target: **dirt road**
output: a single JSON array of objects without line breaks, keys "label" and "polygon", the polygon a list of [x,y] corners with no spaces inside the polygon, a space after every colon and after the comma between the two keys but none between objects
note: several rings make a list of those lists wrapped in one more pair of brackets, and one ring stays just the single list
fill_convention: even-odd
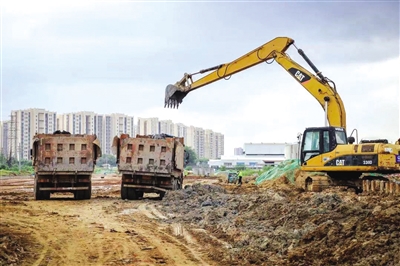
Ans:
[{"label": "dirt road", "polygon": [[55,194],[50,201],[34,201],[33,196],[33,181],[31,177],[22,178],[2,179],[0,198],[0,257],[4,265],[158,265],[218,265],[218,262],[208,258],[207,253],[191,234],[182,224],[164,223],[166,217],[153,207],[159,201],[156,194],[146,194],[144,200],[138,201],[125,201],[120,199],[119,190],[120,183],[118,177],[109,176],[104,179],[94,178],[92,200],[77,201],[72,199],[72,194]]},{"label": "dirt road", "polygon": [[178,265],[258,265],[273,266],[300,265],[344,265],[352,266],[371,265],[400,266],[400,198],[396,196],[359,194],[340,189],[329,189],[321,193],[305,192],[296,188],[283,177],[257,186],[245,179],[242,186],[218,182],[211,178],[185,178],[185,184],[190,184],[181,190],[168,192],[161,201],[156,194],[145,194],[144,200],[126,201],[120,199],[120,179],[115,176],[107,176],[103,179],[96,177],[93,183],[92,200],[73,200],[72,195],[62,194],[45,201],[33,201],[32,177],[0,179],[0,265]]}]

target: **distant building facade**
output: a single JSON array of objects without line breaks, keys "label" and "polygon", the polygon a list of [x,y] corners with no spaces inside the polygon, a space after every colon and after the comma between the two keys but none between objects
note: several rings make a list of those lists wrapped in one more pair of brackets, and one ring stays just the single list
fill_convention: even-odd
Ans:
[{"label": "distant building facade", "polygon": [[135,130],[134,117],[123,114],[116,113],[103,115],[92,112],[78,112],[74,113],[70,113],[57,115],[58,124],[57,129],[67,131],[73,134],[96,134],[101,145],[102,153],[107,154],[111,154],[111,148],[113,139],[115,136],[119,136],[123,133],[129,134],[131,136],[135,136]]},{"label": "distant building facade", "polygon": [[[208,164],[212,168],[219,168],[223,166],[227,168],[234,168],[238,167],[255,168],[255,169],[270,165],[277,165],[285,160],[298,158],[298,143],[244,143],[244,154],[236,154],[233,156],[223,156],[218,160],[209,160]],[[240,149],[236,148],[235,152],[239,153]]]},{"label": "distant building facade", "polygon": [[33,136],[37,133],[44,133],[51,134],[57,130],[70,132],[72,134],[96,134],[101,146],[103,154],[112,154],[111,148],[114,136],[120,136],[123,132],[134,137],[136,134],[145,135],[164,133],[175,136],[184,138],[185,145],[192,148],[199,158],[214,159],[221,158],[224,153],[224,135],[211,130],[193,126],[187,126],[181,123],[175,123],[171,120],[160,120],[156,117],[148,118],[138,118],[137,123],[135,125],[134,117],[119,113],[105,114],[97,114],[93,112],[87,111],[60,114],[42,109],[34,108],[30,109],[11,111],[10,120],[2,121],[0,125],[0,152],[6,156],[11,156],[17,158],[30,159],[30,152]]},{"label": "distant building facade", "polygon": [[10,120],[2,123],[2,132],[1,149],[3,154],[7,156],[11,156],[17,159],[21,159],[30,160],[30,151],[33,141],[33,136],[37,133],[53,133],[56,129],[56,113],[44,109],[34,108],[22,110],[15,110],[11,111]]}]

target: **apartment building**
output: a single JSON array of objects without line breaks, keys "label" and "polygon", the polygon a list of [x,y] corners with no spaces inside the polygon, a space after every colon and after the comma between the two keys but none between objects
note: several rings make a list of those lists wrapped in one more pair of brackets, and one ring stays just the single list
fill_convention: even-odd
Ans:
[{"label": "apartment building", "polygon": [[32,108],[32,109],[12,111],[11,113],[10,120],[2,122],[0,128],[0,152],[7,156],[11,155],[16,158],[30,159],[30,151],[32,144],[32,138],[37,133],[45,133],[50,134],[57,130],[70,132],[72,134],[96,134],[100,142],[103,154],[111,154],[111,148],[114,137],[124,133],[134,136],[137,134],[144,135],[164,133],[179,137],[183,137],[186,145],[192,148],[200,158],[216,159],[221,157],[224,153],[224,135],[211,130],[193,126],[187,126],[181,123],[173,123],[172,120],[160,120],[156,117],[148,118],[138,118],[137,124],[135,125],[134,117],[118,113],[108,114],[98,114],[86,111],[62,114],[57,115],[55,112]]},{"label": "apartment building", "polygon": [[152,118],[138,118],[137,127],[138,127],[137,134],[142,135],[146,135],[159,134],[160,132],[159,119],[154,117]]},{"label": "apartment building", "polygon": [[159,123],[159,133],[163,133],[175,136],[177,136],[174,131],[174,122],[173,124],[172,120],[160,120]]},{"label": "apartment building", "polygon": [[134,117],[118,113],[102,115],[91,112],[75,112],[77,113],[72,113],[57,115],[58,125],[58,130],[64,130],[69,132],[72,134],[96,134],[101,145],[102,151],[105,154],[111,154],[111,150],[112,142],[114,137],[124,133],[134,136],[135,132]]},{"label": "apartment building", "polygon": [[8,134],[9,136],[8,132],[10,121],[8,120],[0,123],[0,150],[1,154],[5,156],[9,155]]},{"label": "apartment building", "polygon": [[206,158],[205,147],[205,130],[201,128],[192,126],[189,126],[187,130],[187,140],[185,144],[193,149],[199,158]]},{"label": "apartment building", "polygon": [[164,133],[178,137],[183,137],[185,145],[192,148],[199,158],[204,158],[213,159],[220,158],[224,153],[224,135],[208,129],[204,130],[203,128],[192,126],[187,126],[181,123],[173,123],[172,120],[158,120],[158,118],[138,118],[137,129],[138,134],[142,135],[146,135]]},{"label": "apartment building", "polygon": [[31,108],[31,109],[11,111],[10,120],[4,124],[2,129],[3,135],[2,139],[3,150],[9,155],[18,159],[30,159],[30,152],[33,142],[33,136],[37,133],[53,133],[56,129],[56,113],[54,112],[46,111],[45,109]]},{"label": "apartment building", "polygon": [[224,139],[224,135],[220,133],[215,133],[216,143],[215,141],[216,151],[216,157],[214,158],[221,158],[224,154],[224,143],[225,143]]},{"label": "apartment building", "polygon": [[57,130],[64,130],[69,132],[72,134],[96,134],[97,129],[96,131],[97,115],[93,112],[78,112],[74,113],[70,113],[57,115]]},{"label": "apartment building", "polygon": [[177,123],[173,125],[173,135],[179,137],[183,137],[185,140],[186,142],[187,134],[187,126],[181,123]]}]

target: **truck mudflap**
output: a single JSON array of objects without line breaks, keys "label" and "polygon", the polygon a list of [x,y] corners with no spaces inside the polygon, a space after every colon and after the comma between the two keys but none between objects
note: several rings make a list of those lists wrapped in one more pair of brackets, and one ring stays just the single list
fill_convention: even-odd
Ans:
[{"label": "truck mudflap", "polygon": [[127,184],[123,184],[123,187],[136,188],[141,188],[152,189],[157,190],[161,192],[167,192],[170,190],[154,186],[142,185]]},{"label": "truck mudflap", "polygon": [[67,191],[84,190],[88,190],[91,188],[87,187],[40,187],[39,190],[42,191]]}]

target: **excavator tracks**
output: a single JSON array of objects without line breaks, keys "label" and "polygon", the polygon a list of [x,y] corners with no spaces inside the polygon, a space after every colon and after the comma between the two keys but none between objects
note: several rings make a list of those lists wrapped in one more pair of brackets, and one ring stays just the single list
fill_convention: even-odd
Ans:
[{"label": "excavator tracks", "polygon": [[338,187],[344,187],[351,188],[355,189],[357,193],[361,192],[368,195],[375,194],[400,195],[400,174],[392,174],[388,175],[376,174],[365,174],[361,175],[359,180],[339,180],[332,178],[328,175],[324,173],[312,173],[305,172],[299,173],[296,177],[296,186],[300,187],[306,191],[311,192],[320,192],[327,188]]},{"label": "excavator tracks", "polygon": [[373,193],[380,193],[387,194],[400,195],[400,174],[382,175],[378,176],[381,178],[377,179],[376,180],[376,176],[370,176],[366,174],[362,176],[363,181],[362,182],[363,192],[370,194]]}]

